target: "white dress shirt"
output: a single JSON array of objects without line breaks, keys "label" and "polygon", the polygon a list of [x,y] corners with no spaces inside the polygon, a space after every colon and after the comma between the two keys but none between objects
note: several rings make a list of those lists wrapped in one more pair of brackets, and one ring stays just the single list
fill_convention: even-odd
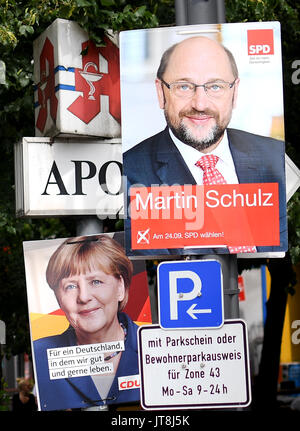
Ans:
[{"label": "white dress shirt", "polygon": [[[239,184],[234,164],[230,150],[228,140],[227,131],[225,130],[223,137],[218,146],[212,151],[208,153],[203,153],[186,144],[185,144],[175,137],[171,130],[169,129],[170,136],[176,146],[180,152],[185,162],[189,168],[194,178],[195,178],[196,184],[201,185],[203,184],[203,170],[195,165],[195,164],[201,157],[207,154],[211,154],[215,155],[219,157],[216,167],[223,176],[228,184]],[[248,256],[253,255],[253,253],[248,253]],[[223,246],[215,246],[212,247],[225,247]],[[252,251],[255,252],[255,247]]]},{"label": "white dress shirt", "polygon": [[219,157],[216,167],[223,176],[228,184],[238,184],[238,180],[234,164],[230,150],[227,135],[227,131],[225,130],[223,137],[219,144],[214,150],[209,153],[203,153],[184,143],[174,136],[171,130],[169,129],[170,136],[183,158],[185,162],[189,168],[196,182],[196,184],[201,185],[203,184],[203,170],[195,165],[195,164],[201,157],[207,154],[211,154],[215,155]]}]

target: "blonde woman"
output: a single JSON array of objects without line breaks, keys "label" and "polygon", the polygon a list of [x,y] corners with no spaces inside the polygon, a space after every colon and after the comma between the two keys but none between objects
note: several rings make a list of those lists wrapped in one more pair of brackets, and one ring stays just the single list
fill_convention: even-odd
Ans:
[{"label": "blonde woman", "polygon": [[[121,246],[107,235],[86,236],[69,239],[62,243],[50,258],[46,272],[46,278],[49,285],[53,290],[60,307],[64,312],[70,324],[67,330],[62,334],[37,340],[34,344],[35,359],[40,403],[42,410],[52,410],[72,408],[84,408],[95,405],[130,402],[139,400],[139,389],[133,389],[119,391],[118,378],[138,374],[137,346],[137,327],[123,310],[127,302],[130,283],[132,275],[132,264],[125,254]],[[105,364],[111,363],[113,371],[105,374],[70,377],[50,380],[47,355],[47,349],[69,346],[76,346],[110,342],[124,341],[125,350],[106,353],[104,359]]]},{"label": "blonde woman", "polygon": [[12,402],[12,411],[16,412],[17,411],[33,411],[37,410],[37,407],[34,395],[30,392],[32,392],[33,385],[30,379],[22,378],[17,378],[18,389],[18,393],[13,395]]}]

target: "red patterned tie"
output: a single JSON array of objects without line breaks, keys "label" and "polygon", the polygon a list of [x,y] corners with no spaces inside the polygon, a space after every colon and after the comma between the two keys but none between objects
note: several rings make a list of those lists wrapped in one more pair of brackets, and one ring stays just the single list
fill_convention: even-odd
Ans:
[{"label": "red patterned tie", "polygon": [[[219,157],[215,155],[209,154],[210,155],[203,156],[197,161],[195,165],[203,170],[203,184],[206,185],[225,184],[227,183],[225,179],[221,173],[215,167],[219,159]],[[229,246],[228,249],[231,254],[250,252],[256,252],[256,246]]]},{"label": "red patterned tie", "polygon": [[196,162],[196,166],[201,168],[203,171],[203,184],[205,185],[226,184],[226,181],[220,172],[215,167],[219,159],[219,157],[214,155],[209,155],[203,156]]}]

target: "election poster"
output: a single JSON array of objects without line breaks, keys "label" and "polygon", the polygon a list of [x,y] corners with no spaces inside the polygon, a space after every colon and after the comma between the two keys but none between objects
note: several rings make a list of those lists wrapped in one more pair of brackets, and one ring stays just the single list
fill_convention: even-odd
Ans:
[{"label": "election poster", "polygon": [[138,365],[137,330],[139,326],[151,323],[151,311],[145,263],[141,261],[132,263],[126,255],[124,249],[124,232],[117,232],[68,238],[23,242],[30,327],[36,387],[39,410],[46,411],[57,410],[84,409],[99,406],[139,403],[140,395],[140,381]]},{"label": "election poster", "polygon": [[262,253],[284,253],[287,249],[286,189],[281,36],[280,22],[207,24],[124,31],[120,35],[121,99],[123,167],[126,196],[125,242],[127,255],[147,257],[172,255],[230,253],[257,257]]}]

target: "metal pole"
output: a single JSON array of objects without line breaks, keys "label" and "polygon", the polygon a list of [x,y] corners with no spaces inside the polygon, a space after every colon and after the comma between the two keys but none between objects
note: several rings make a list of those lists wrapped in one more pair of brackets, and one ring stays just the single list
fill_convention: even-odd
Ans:
[{"label": "metal pole", "polygon": [[175,0],[176,25],[201,24],[225,23],[225,9],[224,0]]},{"label": "metal pole", "polygon": [[[224,0],[175,0],[176,25],[206,24],[219,23],[225,22],[225,9]],[[206,259],[208,258],[218,260],[221,264],[223,279],[224,309],[224,318],[227,319],[239,318],[239,300],[238,296],[239,292],[238,286],[237,255],[222,254],[220,255],[204,255],[198,256],[197,259]],[[194,256],[189,258],[195,259],[196,257]]]},{"label": "metal pole", "polygon": [[102,233],[103,231],[103,221],[94,216],[86,216],[81,218],[77,221],[76,228],[76,232],[77,236],[94,235],[92,234]]}]

